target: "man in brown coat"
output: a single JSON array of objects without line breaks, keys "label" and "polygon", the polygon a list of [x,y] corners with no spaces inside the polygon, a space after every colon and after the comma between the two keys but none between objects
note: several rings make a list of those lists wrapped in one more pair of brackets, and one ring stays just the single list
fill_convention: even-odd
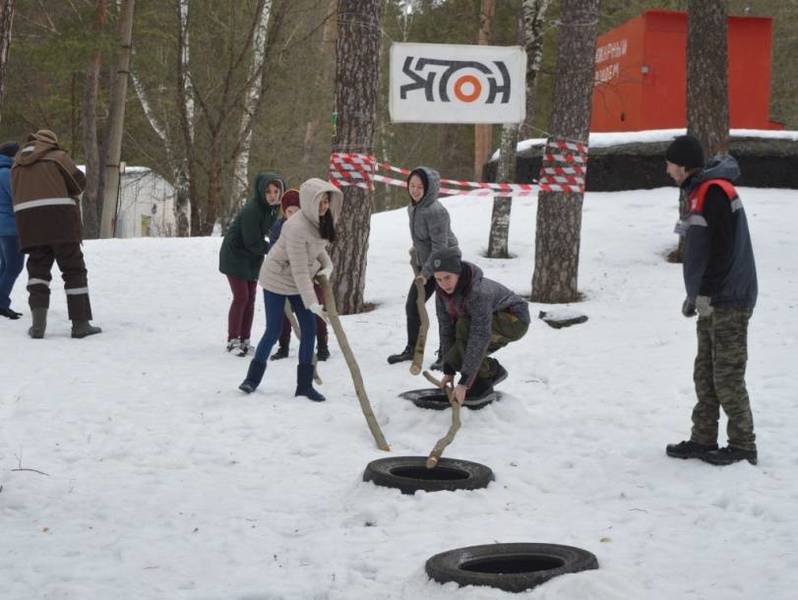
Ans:
[{"label": "man in brown coat", "polygon": [[33,322],[28,334],[34,338],[44,338],[50,295],[51,268],[56,261],[63,276],[69,318],[72,322],[72,338],[81,338],[98,333],[102,330],[90,324],[92,317],[88,291],[87,273],[81,247],[81,220],[77,197],[81,194],[85,186],[85,177],[67,153],[59,148],[56,135],[50,130],[40,130],[28,136],[27,142],[17,154],[12,172],[13,204],[21,250],[29,255],[27,263],[29,300]]}]

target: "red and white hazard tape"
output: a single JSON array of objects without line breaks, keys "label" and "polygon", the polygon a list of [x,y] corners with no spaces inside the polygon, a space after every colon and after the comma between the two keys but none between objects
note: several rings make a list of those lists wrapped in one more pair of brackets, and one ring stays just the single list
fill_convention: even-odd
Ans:
[{"label": "red and white hazard tape", "polygon": [[[584,192],[584,185],[587,163],[587,147],[583,144],[559,140],[549,140],[545,149],[539,181],[531,184],[492,183],[447,179],[441,179],[440,193],[446,195],[509,196],[524,196],[535,195],[540,191],[563,192]],[[333,153],[330,158],[329,178],[332,183],[339,187],[354,185],[366,189],[373,189],[373,183],[378,182],[397,187],[406,187],[406,178],[412,170],[394,166],[389,163],[379,162],[371,155],[356,153]],[[380,174],[379,171],[404,174],[405,180]]]}]

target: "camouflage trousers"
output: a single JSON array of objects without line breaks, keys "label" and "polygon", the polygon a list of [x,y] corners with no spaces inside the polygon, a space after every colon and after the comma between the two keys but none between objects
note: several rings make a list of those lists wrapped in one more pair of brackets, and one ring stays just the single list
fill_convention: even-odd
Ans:
[{"label": "camouflage trousers", "polygon": [[752,412],[745,383],[745,372],[747,360],[747,328],[753,310],[741,308],[714,308],[710,314],[699,318],[697,322],[698,349],[694,365],[694,379],[697,401],[692,414],[693,423],[691,440],[703,444],[717,444],[718,432],[719,408],[722,407],[728,419],[727,431],[728,445],[747,450],[756,450]]},{"label": "camouflage trousers", "polygon": [[[478,371],[478,378],[491,378],[495,373],[495,361],[487,356],[512,342],[521,339],[527,332],[529,325],[508,311],[503,311],[493,314],[491,325],[491,339]],[[471,320],[466,317],[459,317],[455,327],[455,340],[444,358],[444,362],[454,367],[457,371],[461,370],[470,331]]]}]

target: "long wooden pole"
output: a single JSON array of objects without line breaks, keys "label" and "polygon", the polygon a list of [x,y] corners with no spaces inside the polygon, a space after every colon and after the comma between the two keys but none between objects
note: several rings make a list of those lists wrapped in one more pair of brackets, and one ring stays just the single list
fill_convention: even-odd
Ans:
[{"label": "long wooden pole", "polygon": [[441,389],[443,389],[452,408],[452,422],[446,434],[435,444],[426,461],[426,467],[431,470],[437,465],[445,448],[452,443],[456,434],[459,430],[461,426],[460,415],[460,405],[454,397],[454,391],[451,385],[445,386],[430,373],[424,370],[424,376],[432,383]]},{"label": "long wooden pole", "polygon": [[325,307],[331,324],[340,348],[344,356],[351,375],[361,409],[366,419],[369,428],[379,448],[385,451],[390,451],[390,447],[385,439],[374,414],[366,393],[361,373],[339,319],[334,296],[330,283],[326,276],[320,275],[318,279],[323,289],[325,300]]}]

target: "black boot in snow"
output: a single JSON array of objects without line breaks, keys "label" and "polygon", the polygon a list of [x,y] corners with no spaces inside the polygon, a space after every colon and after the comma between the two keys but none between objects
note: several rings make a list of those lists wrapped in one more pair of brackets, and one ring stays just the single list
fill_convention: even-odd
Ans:
[{"label": "black boot in snow", "polygon": [[412,346],[408,345],[403,351],[397,354],[390,355],[387,359],[388,364],[392,364],[412,360],[414,356],[414,349]]},{"label": "black boot in snow", "polygon": [[239,387],[240,390],[246,393],[252,393],[258,386],[261,382],[267,366],[266,362],[260,362],[255,359],[253,359],[250,363],[247,374],[245,379]]},{"label": "black boot in snow", "polygon": [[706,452],[699,458],[703,461],[714,465],[723,466],[735,463],[746,459],[751,465],[756,465],[758,461],[757,453],[757,449],[749,450],[729,446],[718,449]]},{"label": "black boot in snow", "polygon": [[495,359],[489,357],[490,365],[491,365],[489,378],[490,380],[491,386],[495,386],[506,379],[508,375],[507,370]]},{"label": "black boot in snow", "polygon": [[16,320],[20,318],[22,314],[15,311],[9,307],[10,308],[4,308],[0,309],[0,315],[12,320]]},{"label": "black boot in snow", "polygon": [[288,357],[289,353],[289,347],[288,342],[283,343],[281,339],[278,351],[271,355],[270,360],[277,360],[282,359]]},{"label": "black boot in snow", "polygon": [[80,339],[89,336],[101,333],[102,331],[100,327],[91,325],[91,324],[88,320],[84,321],[76,321],[72,321],[71,337]]},{"label": "black boot in snow", "polygon": [[677,444],[670,444],[666,446],[666,454],[671,457],[683,459],[697,458],[701,459],[708,452],[719,449],[717,444],[702,444],[690,440],[684,441]]},{"label": "black boot in snow", "polygon": [[315,402],[321,402],[327,400],[323,395],[313,388],[313,377],[315,366],[312,364],[301,364],[297,366],[297,386],[295,396],[304,396]]},{"label": "black boot in snow", "polygon": [[474,401],[486,397],[494,391],[489,379],[477,377],[471,387],[467,390],[465,399]]},{"label": "black boot in snow", "polygon": [[436,353],[436,360],[428,367],[432,370],[443,371],[443,359],[441,355],[440,348]]},{"label": "black boot in snow", "polygon": [[319,339],[316,356],[318,361],[326,361],[330,356],[330,354],[326,340],[323,341]]},{"label": "black boot in snow", "polygon": [[31,308],[32,318],[32,325],[29,329],[28,332],[31,338],[38,339],[44,338],[47,321],[47,316],[48,308]]}]

